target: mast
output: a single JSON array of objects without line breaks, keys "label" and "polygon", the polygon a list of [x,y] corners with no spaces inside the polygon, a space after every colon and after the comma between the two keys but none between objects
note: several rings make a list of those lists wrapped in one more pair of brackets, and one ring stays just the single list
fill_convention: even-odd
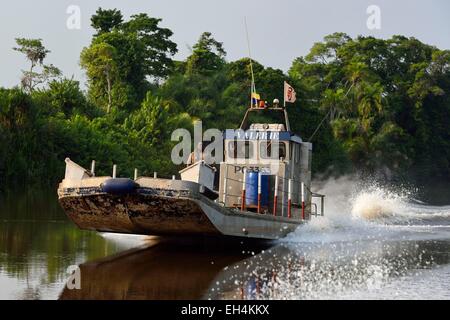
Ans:
[{"label": "mast", "polygon": [[251,75],[251,89],[250,102],[250,106],[252,106],[253,98],[253,93],[257,94],[256,93],[256,89],[255,80],[254,76],[252,59],[250,42],[246,17],[244,17],[244,21],[246,33],[247,44],[248,48],[249,60]]}]

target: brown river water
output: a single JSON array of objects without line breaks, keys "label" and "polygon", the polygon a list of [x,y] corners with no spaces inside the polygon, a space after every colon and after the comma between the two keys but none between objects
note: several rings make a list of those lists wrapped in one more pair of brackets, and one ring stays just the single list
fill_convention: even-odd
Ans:
[{"label": "brown river water", "polygon": [[[162,239],[157,237],[98,233],[80,230],[67,219],[58,204],[54,190],[45,190],[9,193],[0,196],[0,299],[450,299],[450,206],[433,206],[376,188],[352,196],[341,194],[327,198],[327,217],[316,218],[283,240],[262,244],[238,241],[211,239]],[[81,289],[71,289],[67,286],[70,266],[78,266],[80,271]],[[330,193],[340,182],[336,181],[320,190]]]}]

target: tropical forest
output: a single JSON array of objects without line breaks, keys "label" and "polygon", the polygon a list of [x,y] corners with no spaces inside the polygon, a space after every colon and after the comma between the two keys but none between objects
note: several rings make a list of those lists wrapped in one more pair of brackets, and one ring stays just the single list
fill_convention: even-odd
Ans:
[{"label": "tropical forest", "polygon": [[172,147],[178,142],[171,141],[171,133],[178,128],[185,128],[192,131],[197,120],[201,120],[204,128],[237,128],[249,103],[252,77],[250,68],[252,64],[258,94],[270,104],[275,98],[282,99],[285,80],[297,91],[297,102],[288,106],[292,130],[313,144],[313,173],[314,177],[333,176],[356,172],[393,181],[406,181],[419,185],[443,184],[450,182],[450,51],[443,50],[415,39],[397,35],[385,40],[367,36],[351,37],[344,33],[334,33],[317,40],[307,55],[296,57],[287,72],[264,65],[247,57],[234,61],[227,60],[226,45],[209,32],[200,34],[188,57],[181,61],[176,60],[177,44],[171,40],[173,33],[170,29],[161,27],[161,19],[142,13],[125,18],[118,9],[99,9],[91,18],[91,25],[95,32],[90,44],[80,52],[79,64],[88,79],[84,84],[65,74],[57,66],[47,63],[47,55],[52,49],[45,46],[45,39],[17,38],[14,50],[27,61],[29,68],[23,71],[21,82],[11,88],[0,88],[0,190],[30,185],[55,186],[63,178],[66,157],[88,168],[92,160],[96,160],[98,174],[111,175],[112,164],[118,164],[118,175],[131,177],[136,167],[142,175],[150,175],[155,171],[162,175],[170,175],[179,169],[170,159]]}]

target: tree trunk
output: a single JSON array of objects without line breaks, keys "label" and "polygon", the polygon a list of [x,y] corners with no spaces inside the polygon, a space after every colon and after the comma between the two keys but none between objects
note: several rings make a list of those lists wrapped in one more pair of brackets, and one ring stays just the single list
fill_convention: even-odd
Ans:
[{"label": "tree trunk", "polygon": [[108,98],[107,113],[110,113],[111,105],[112,105],[111,88],[111,82],[109,72],[106,72],[107,82],[107,90]]}]

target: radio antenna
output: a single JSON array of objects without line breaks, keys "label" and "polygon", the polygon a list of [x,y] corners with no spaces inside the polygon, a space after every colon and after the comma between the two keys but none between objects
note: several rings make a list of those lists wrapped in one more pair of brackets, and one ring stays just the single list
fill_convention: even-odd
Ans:
[{"label": "radio antenna", "polygon": [[249,57],[250,61],[251,81],[251,104],[249,105],[252,105],[252,94],[257,92],[256,91],[255,80],[254,76],[252,59],[250,41],[246,17],[244,15],[244,20],[246,35],[248,50]]}]

